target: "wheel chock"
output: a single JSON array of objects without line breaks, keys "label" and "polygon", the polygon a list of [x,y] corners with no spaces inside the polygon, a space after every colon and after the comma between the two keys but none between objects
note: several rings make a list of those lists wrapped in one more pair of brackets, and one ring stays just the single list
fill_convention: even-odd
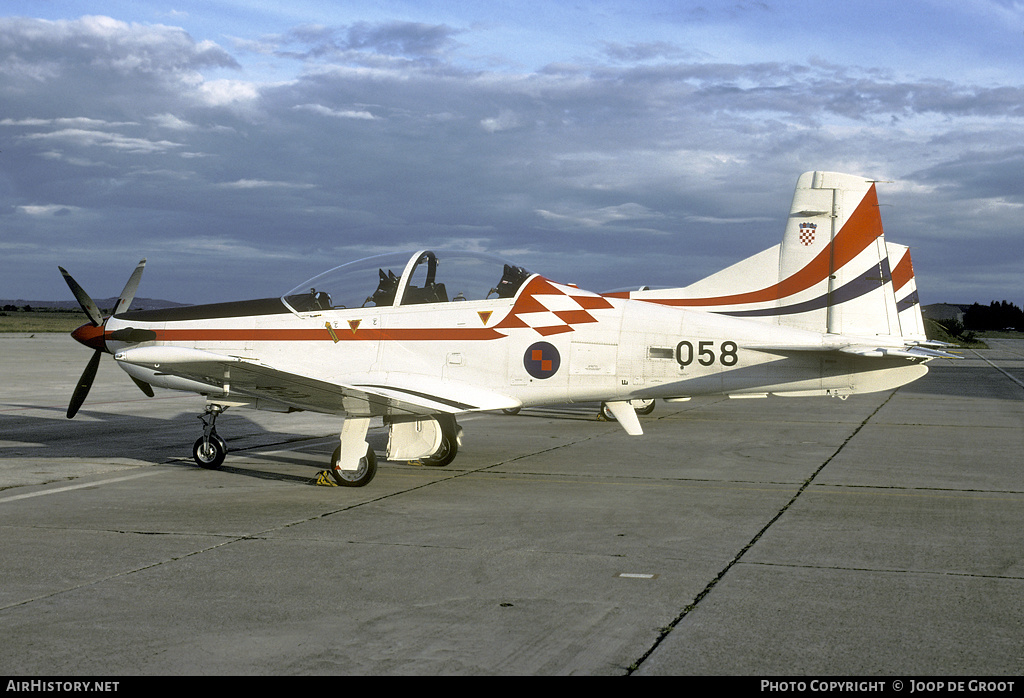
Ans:
[{"label": "wheel chock", "polygon": [[310,484],[317,486],[322,486],[337,487],[338,485],[330,471],[325,470],[319,472],[316,477],[311,480]]}]

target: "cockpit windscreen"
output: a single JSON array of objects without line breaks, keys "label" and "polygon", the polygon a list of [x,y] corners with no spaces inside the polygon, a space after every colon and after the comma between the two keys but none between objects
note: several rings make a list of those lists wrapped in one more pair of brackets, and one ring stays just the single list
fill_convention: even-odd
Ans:
[{"label": "cockpit windscreen", "polygon": [[301,313],[335,309],[460,302],[512,297],[532,272],[483,253],[447,251],[424,251],[415,253],[391,253],[368,258],[342,265],[311,279],[285,294],[282,299],[293,311]]}]

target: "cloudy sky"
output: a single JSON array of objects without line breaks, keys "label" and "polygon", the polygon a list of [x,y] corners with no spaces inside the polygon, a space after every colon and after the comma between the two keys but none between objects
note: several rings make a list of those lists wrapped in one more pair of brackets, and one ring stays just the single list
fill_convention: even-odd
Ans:
[{"label": "cloudy sky", "polygon": [[343,3],[248,0],[4,0],[0,22],[0,298],[71,299],[56,266],[65,265],[94,298],[116,295],[141,256],[149,259],[138,295],[194,303],[279,295],[316,273],[344,262],[395,249],[460,247],[496,253],[558,280],[598,290],[634,285],[684,285],[779,242],[796,180],[807,169],[836,170],[877,179],[888,240],[911,245],[922,302],[1024,301],[1024,4],[1023,0],[693,1],[686,0],[520,1],[348,0]]}]

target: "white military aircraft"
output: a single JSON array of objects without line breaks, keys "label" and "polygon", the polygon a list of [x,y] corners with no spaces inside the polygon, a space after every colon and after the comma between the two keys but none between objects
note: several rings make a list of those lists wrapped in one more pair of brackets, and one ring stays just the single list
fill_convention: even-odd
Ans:
[{"label": "white military aircraft", "polygon": [[810,171],[799,178],[782,243],[685,288],[600,294],[557,282],[486,255],[455,251],[381,255],[339,266],[304,283],[278,298],[155,310],[129,311],[146,260],[137,266],[110,316],[104,319],[95,304],[62,267],[61,271],[90,321],[71,335],[96,351],[72,397],[67,416],[72,418],[85,399],[102,353],[109,353],[148,395],[153,385],[205,395],[204,431],[193,447],[194,460],[213,469],[223,462],[228,447],[215,430],[216,417],[226,408],[241,406],[285,412],[307,410],[344,416],[330,471],[339,485],[363,486],[376,475],[376,456],[365,440],[371,418],[382,417],[389,428],[387,459],[445,466],[454,458],[462,438],[456,415],[541,405],[601,401],[630,436],[643,433],[631,400],[679,401],[710,394],[734,397],[839,396],[892,389],[924,376],[930,359],[951,356],[925,337],[908,248],[884,241],[874,182],[860,176]]}]

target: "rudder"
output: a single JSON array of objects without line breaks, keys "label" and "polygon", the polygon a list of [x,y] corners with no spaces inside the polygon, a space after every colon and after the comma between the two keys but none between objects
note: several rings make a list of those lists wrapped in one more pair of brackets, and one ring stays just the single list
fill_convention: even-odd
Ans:
[{"label": "rudder", "polygon": [[900,335],[900,328],[892,287],[892,278],[874,182],[859,176],[829,172],[816,171],[803,174],[798,180],[781,248],[779,264],[779,295],[776,308],[779,324],[814,331],[855,336]]}]

